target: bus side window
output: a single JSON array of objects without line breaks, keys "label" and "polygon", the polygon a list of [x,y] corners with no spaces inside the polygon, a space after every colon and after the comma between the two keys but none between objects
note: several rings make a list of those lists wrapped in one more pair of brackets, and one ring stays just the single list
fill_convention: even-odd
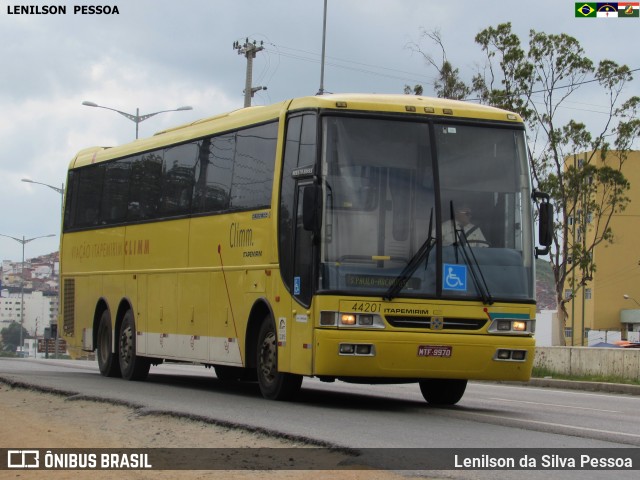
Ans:
[{"label": "bus side window", "polygon": [[102,223],[106,225],[120,223],[126,220],[127,216],[127,211],[129,188],[128,188],[130,173],[131,159],[125,158],[107,164],[105,175],[105,184],[102,197]]},{"label": "bus side window", "polygon": [[230,182],[223,182],[220,169],[222,168],[223,161],[220,156],[223,149],[221,143],[223,143],[228,136],[223,135],[218,137],[208,137],[203,140],[200,145],[200,149],[195,170],[195,184],[193,206],[193,213],[211,213],[225,211],[228,207]]},{"label": "bus side window", "polygon": [[275,122],[238,131],[236,135],[235,155],[231,188],[230,209],[254,209],[270,207],[276,151],[278,124]]},{"label": "bus side window", "polygon": [[196,182],[194,211],[198,213],[216,213],[228,210],[229,204],[234,155],[235,151],[235,134],[231,133],[208,138],[203,141],[200,150],[198,164],[196,168]]},{"label": "bus side window", "polygon": [[75,214],[77,206],[78,175],[76,171],[70,170],[67,177],[64,208],[64,219],[63,230],[67,231],[75,227]]},{"label": "bus side window", "polygon": [[81,168],[77,171],[80,177],[78,182],[79,186],[77,190],[77,207],[74,225],[76,227],[86,227],[99,225],[101,222],[101,211],[104,177],[104,164],[97,164]]},{"label": "bus side window", "polygon": [[167,216],[187,214],[191,213],[191,200],[193,195],[194,179],[194,170],[200,152],[199,142],[192,142],[168,148],[164,150],[164,170],[162,180],[162,187],[161,216]]},{"label": "bus side window", "polygon": [[156,218],[161,195],[162,157],[153,152],[149,152],[132,158],[131,173],[131,179],[129,195],[128,212],[127,216],[128,220],[146,220]]}]

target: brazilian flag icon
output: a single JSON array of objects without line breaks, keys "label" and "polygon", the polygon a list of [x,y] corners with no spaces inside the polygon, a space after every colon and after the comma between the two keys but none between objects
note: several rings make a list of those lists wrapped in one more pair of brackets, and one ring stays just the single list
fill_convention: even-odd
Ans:
[{"label": "brazilian flag icon", "polygon": [[575,2],[575,17],[580,18],[586,17],[595,18],[597,17],[597,3],[591,3]]}]

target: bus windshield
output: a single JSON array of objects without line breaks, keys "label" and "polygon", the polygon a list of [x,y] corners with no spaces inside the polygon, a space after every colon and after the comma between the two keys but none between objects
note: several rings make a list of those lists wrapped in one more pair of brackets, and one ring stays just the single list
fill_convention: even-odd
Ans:
[{"label": "bus windshield", "polygon": [[322,182],[324,191],[324,203],[321,251],[320,287],[323,292],[348,292],[372,296],[392,297],[482,299],[486,304],[495,301],[533,301],[533,241],[531,234],[530,190],[524,132],[521,128],[499,124],[450,122],[414,122],[396,119],[325,116],[323,120]]}]

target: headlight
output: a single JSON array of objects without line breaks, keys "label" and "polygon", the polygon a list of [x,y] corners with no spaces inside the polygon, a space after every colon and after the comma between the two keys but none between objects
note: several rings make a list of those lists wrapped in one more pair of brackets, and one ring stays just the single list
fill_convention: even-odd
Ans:
[{"label": "headlight", "polygon": [[327,327],[350,328],[386,328],[382,317],[376,314],[364,314],[341,312],[322,311],[320,315],[320,327]]},{"label": "headlight", "polygon": [[527,322],[523,321],[513,321],[512,324],[512,329],[515,331],[519,332],[523,332],[527,330]]},{"label": "headlight", "polygon": [[340,324],[343,325],[350,325],[348,326],[356,325],[356,315],[354,314],[341,314],[340,317]]},{"label": "headlight", "polygon": [[535,331],[535,320],[531,319],[524,320],[520,319],[513,319],[502,318],[498,319],[494,319],[490,325],[488,331],[489,333],[502,334],[507,334],[505,335],[513,334],[532,335]]}]

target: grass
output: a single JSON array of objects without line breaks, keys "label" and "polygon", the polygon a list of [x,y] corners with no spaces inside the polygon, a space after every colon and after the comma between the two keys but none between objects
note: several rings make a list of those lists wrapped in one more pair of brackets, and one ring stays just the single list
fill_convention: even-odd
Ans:
[{"label": "grass", "polygon": [[609,383],[613,383],[635,385],[640,385],[640,380],[636,380],[617,376],[591,375],[569,375],[553,372],[545,368],[533,367],[532,377],[537,378],[549,378],[566,380],[583,381]]}]

